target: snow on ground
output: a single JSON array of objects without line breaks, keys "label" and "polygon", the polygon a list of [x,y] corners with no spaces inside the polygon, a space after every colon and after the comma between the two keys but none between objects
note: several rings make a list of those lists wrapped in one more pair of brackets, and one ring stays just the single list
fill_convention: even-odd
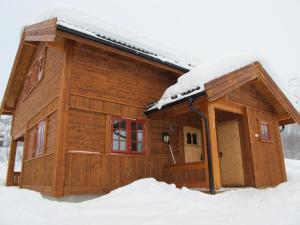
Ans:
[{"label": "snow on ground", "polygon": [[65,225],[120,224],[127,225],[190,224],[202,224],[211,225],[218,224],[251,225],[255,224],[290,225],[299,224],[300,218],[300,161],[296,160],[286,160],[286,164],[289,181],[274,188],[262,189],[261,190],[250,188],[228,191],[215,195],[211,195],[185,188],[179,189],[172,185],[157,181],[151,178],[139,180],[133,183],[115,190],[109,194],[90,200],[79,203],[61,202],[48,199],[36,192],[12,187],[0,187],[0,225],[16,224],[29,225],[41,224],[46,225],[55,224]]}]

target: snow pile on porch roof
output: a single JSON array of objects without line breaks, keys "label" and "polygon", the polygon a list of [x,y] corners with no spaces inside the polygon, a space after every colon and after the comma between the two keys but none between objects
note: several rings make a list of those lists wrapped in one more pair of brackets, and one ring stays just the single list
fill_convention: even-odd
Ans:
[{"label": "snow pile on porch roof", "polygon": [[92,37],[112,43],[131,50],[138,54],[146,55],[162,62],[165,62],[182,68],[186,70],[189,70],[199,63],[199,60],[191,56],[177,50],[174,50],[173,47],[166,46],[166,44],[159,43],[148,38],[120,27],[98,18],[98,17],[82,11],[75,9],[60,7],[55,9],[49,10],[46,14],[42,15],[39,21],[57,17],[57,25],[82,33]]},{"label": "snow pile on porch roof", "polygon": [[294,106],[300,112],[300,102],[297,98],[295,93],[291,93],[289,89],[290,84],[281,76],[275,75],[277,73],[274,73],[267,62],[260,57],[254,56],[237,56],[235,57],[229,58],[213,61],[203,63],[181,76],[177,79],[177,83],[173,85],[166,89],[160,100],[149,105],[147,111],[151,111],[156,109],[160,110],[163,106],[171,104],[193,95],[199,94],[205,91],[204,83],[205,84],[219,77],[239,69],[243,67],[253,63],[259,61],[271,76],[274,81],[285,94]]}]

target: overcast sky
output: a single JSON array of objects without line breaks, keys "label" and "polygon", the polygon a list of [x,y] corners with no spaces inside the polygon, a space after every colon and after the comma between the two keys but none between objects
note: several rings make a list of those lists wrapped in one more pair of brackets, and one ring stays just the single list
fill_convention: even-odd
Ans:
[{"label": "overcast sky", "polygon": [[143,35],[151,39],[170,45],[179,50],[195,56],[203,61],[249,53],[254,53],[264,57],[278,74],[287,79],[300,73],[300,1],[294,0],[253,0],[249,1],[235,0],[209,0],[205,1],[195,0],[106,0],[91,1],[87,0],[61,0],[57,1],[53,0],[38,1],[28,0],[24,1],[0,0],[0,25],[1,29],[0,42],[0,100],[3,95],[17,49],[23,25],[30,25],[47,10],[61,4],[86,11],[96,15],[100,18]]}]

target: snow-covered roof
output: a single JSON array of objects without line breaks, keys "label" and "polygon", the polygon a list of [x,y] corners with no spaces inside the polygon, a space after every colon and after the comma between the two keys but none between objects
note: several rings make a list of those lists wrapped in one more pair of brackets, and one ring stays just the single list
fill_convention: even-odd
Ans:
[{"label": "snow-covered roof", "polygon": [[160,100],[149,105],[147,111],[147,112],[160,109],[164,106],[177,102],[190,96],[198,94],[205,91],[204,83],[205,84],[221,76],[239,69],[256,61],[258,61],[263,64],[264,68],[267,69],[268,73],[271,74],[273,79],[289,99],[296,109],[300,110],[300,103],[295,93],[291,92],[289,86],[288,82],[284,80],[280,77],[271,72],[270,66],[263,60],[259,57],[251,56],[239,56],[236,57],[208,62],[203,63],[183,75],[177,79],[177,83],[167,88],[163,94]]},{"label": "snow-covered roof", "polygon": [[97,39],[102,40],[132,51],[137,54],[149,57],[159,61],[165,63],[181,68],[188,71],[194,67],[194,65],[198,64],[199,60],[175,49],[165,44],[159,43],[141,35],[105,21],[89,13],[68,8],[59,8],[57,9],[49,10],[47,13],[42,15],[39,21],[56,17],[57,19],[57,25],[63,27],[82,33]]}]

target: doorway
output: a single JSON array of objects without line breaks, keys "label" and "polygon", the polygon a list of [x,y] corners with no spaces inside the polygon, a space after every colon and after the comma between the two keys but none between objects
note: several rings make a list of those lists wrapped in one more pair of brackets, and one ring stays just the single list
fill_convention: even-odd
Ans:
[{"label": "doorway", "polygon": [[241,132],[242,128],[241,119],[240,115],[224,111],[218,110],[216,111],[217,133],[218,147],[220,167],[221,181],[223,187],[238,187],[245,186],[245,181],[243,165],[243,142]]}]

